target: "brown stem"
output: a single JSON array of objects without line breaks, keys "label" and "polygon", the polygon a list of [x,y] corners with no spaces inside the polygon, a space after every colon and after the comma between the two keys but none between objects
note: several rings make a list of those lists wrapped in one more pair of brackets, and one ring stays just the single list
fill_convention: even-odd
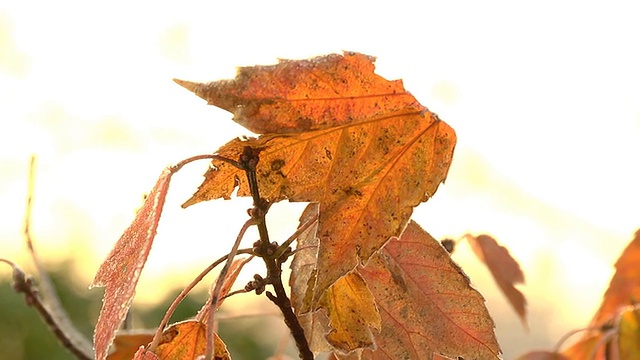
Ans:
[{"label": "brown stem", "polygon": [[[24,238],[29,252],[34,263],[39,281],[39,288],[36,287],[31,276],[14,278],[14,287],[16,291],[23,292],[28,304],[34,306],[43,319],[47,323],[64,346],[79,359],[93,358],[93,352],[90,341],[77,329],[62,306],[52,281],[41,261],[36,251],[31,233],[31,220],[35,183],[35,163],[36,159],[33,154],[30,159],[27,197],[23,231]],[[16,272],[14,267],[14,276]]]},{"label": "brown stem", "polygon": [[56,337],[62,344],[66,348],[78,359],[85,360],[89,360],[93,359],[93,354],[82,347],[78,345],[77,339],[68,335],[66,329],[60,324],[58,319],[46,305],[38,294],[38,289],[32,277],[25,274],[19,267],[9,260],[4,259],[0,259],[0,261],[9,264],[13,269],[13,287],[16,292],[24,294],[26,304],[32,307],[37,311],[41,318],[50,328]]},{"label": "brown stem", "polygon": [[[149,351],[154,352],[161,339],[161,336],[175,310],[188,294],[207,274],[224,261],[228,259],[229,253],[216,260],[205,269],[189,284],[188,284],[174,300],[166,312],[157,329],[153,339],[148,348]],[[242,249],[237,251],[238,254],[243,253],[247,254],[251,252],[251,249]]]},{"label": "brown stem", "polygon": [[277,246],[273,247],[270,242],[265,219],[269,204],[266,200],[260,197],[256,173],[256,167],[259,161],[259,151],[246,146],[240,158],[239,164],[245,170],[250,190],[253,198],[254,206],[252,212],[252,216],[256,221],[260,237],[260,246],[258,246],[258,256],[261,256],[267,268],[267,281],[274,287],[275,295],[270,292],[266,292],[266,296],[279,308],[283,315],[285,323],[290,330],[298,349],[300,358],[304,360],[313,360],[314,356],[310,349],[302,327],[299,322],[297,317],[293,311],[291,304],[283,285],[281,276],[282,272],[281,266],[282,262],[277,261],[277,258],[273,256],[277,250]]}]

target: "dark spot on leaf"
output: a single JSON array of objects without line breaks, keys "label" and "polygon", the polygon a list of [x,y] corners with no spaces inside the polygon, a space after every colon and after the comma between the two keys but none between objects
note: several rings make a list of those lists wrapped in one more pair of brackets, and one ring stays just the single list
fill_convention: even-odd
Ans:
[{"label": "dark spot on leaf", "polygon": [[274,171],[278,171],[285,165],[285,161],[282,159],[275,159],[271,161],[270,166],[271,170]]}]

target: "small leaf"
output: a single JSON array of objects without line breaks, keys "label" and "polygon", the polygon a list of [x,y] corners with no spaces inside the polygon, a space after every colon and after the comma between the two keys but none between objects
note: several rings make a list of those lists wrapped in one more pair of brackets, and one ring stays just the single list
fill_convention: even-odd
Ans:
[{"label": "small leaf", "polygon": [[[162,340],[155,352],[159,360],[194,360],[199,356],[205,354],[206,348],[206,325],[198,321],[185,321],[171,325],[164,331]],[[215,351],[214,360],[229,360],[231,359],[226,346],[218,336],[214,332]]]},{"label": "small leaf", "polygon": [[475,236],[467,235],[466,238],[469,242],[474,252],[479,259],[485,263],[499,287],[515,310],[518,315],[525,326],[527,322],[526,317],[526,300],[523,294],[513,285],[518,284],[524,284],[524,275],[517,261],[514,259],[506,248],[498,244],[496,240],[487,235],[483,235]]},{"label": "small leaf", "polygon": [[330,322],[331,331],[326,336],[328,342],[341,352],[348,353],[355,350],[368,348],[375,349],[375,344],[372,329],[381,330],[381,320],[372,295],[362,277],[356,273],[350,273],[341,278],[330,287],[319,302],[319,306],[327,311]]},{"label": "small leaf", "polygon": [[465,359],[498,359],[500,351],[494,332],[494,323],[487,310],[482,296],[470,286],[469,279],[452,260],[444,248],[415,222],[411,221],[400,238],[393,239],[363,267],[358,269],[374,296],[382,319],[382,329],[376,340],[378,348],[375,352],[365,351],[363,359],[431,359],[434,353],[453,358],[460,356]]},{"label": "small leaf", "polygon": [[171,169],[165,169],[133,221],[118,241],[111,252],[98,270],[91,287],[106,286],[103,303],[94,334],[94,346],[97,360],[101,360],[106,358],[110,346],[115,336],[116,331],[124,319],[131,305],[135,292],[135,288],[141,272],[149,253],[157,228],[168,189],[172,173]]},{"label": "small leaf", "polygon": [[135,354],[141,346],[145,346],[152,341],[154,334],[153,332],[143,333],[138,332],[136,333],[120,333],[116,335],[113,343],[115,350],[107,356],[107,360],[129,360],[133,358]]}]

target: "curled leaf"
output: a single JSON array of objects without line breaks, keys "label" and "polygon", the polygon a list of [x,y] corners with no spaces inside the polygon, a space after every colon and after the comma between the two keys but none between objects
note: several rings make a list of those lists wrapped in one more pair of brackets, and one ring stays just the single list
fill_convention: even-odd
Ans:
[{"label": "curled leaf", "polygon": [[109,347],[113,341],[116,331],[124,319],[131,305],[135,292],[135,288],[142,269],[147,259],[157,228],[168,189],[172,173],[171,169],[165,169],[139,211],[131,225],[127,228],[97,272],[91,287],[106,286],[99,318],[95,328],[94,337],[94,346],[97,360],[106,359]]},{"label": "curled leaf", "polygon": [[515,286],[515,284],[524,284],[524,275],[517,261],[511,255],[508,250],[491,237],[487,235],[477,235],[479,236],[466,235],[465,237],[469,242],[473,251],[479,259],[485,263],[497,284],[510,303],[513,307],[523,323],[526,327],[526,300],[523,294]]}]

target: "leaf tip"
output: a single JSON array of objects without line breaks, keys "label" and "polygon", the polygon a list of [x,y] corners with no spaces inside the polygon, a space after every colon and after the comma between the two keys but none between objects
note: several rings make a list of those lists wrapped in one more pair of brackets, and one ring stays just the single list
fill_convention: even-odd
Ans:
[{"label": "leaf tip", "polygon": [[179,85],[196,94],[197,95],[199,90],[203,84],[195,82],[174,78],[173,81]]}]

